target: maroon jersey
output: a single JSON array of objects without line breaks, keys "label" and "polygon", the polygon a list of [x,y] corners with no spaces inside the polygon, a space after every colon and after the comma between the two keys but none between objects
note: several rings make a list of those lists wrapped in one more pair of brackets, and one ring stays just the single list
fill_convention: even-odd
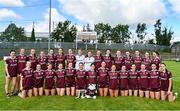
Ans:
[{"label": "maroon jersey", "polygon": [[129,73],[129,89],[136,90],[138,89],[138,72],[136,71],[134,72],[130,70]]},{"label": "maroon jersey", "polygon": [[54,89],[55,85],[54,87],[55,83],[53,82],[55,82],[54,80],[55,72],[52,70],[46,70],[45,73],[45,89]]},{"label": "maroon jersey", "polygon": [[111,69],[111,67],[113,63],[113,57],[109,56],[103,56],[103,60],[106,64],[106,68]]},{"label": "maroon jersey", "polygon": [[65,70],[63,69],[61,70],[57,70],[55,73],[57,80],[56,79],[57,88],[65,88]]},{"label": "maroon jersey", "polygon": [[119,74],[119,80],[120,84],[119,82],[120,86],[120,89],[123,90],[128,90],[128,79],[129,75],[128,71],[122,72],[124,71],[120,71]]},{"label": "maroon jersey", "polygon": [[97,84],[97,72],[95,71],[88,71],[87,74],[88,80],[88,84]]},{"label": "maroon jersey", "polygon": [[17,71],[18,67],[18,62],[17,58],[11,59],[13,58],[7,58],[9,59],[5,59],[7,60],[5,61],[8,66],[7,67],[8,72],[10,77],[16,77],[18,73]]},{"label": "maroon jersey", "polygon": [[[160,72],[160,77],[161,85],[160,86],[161,90],[166,91],[168,91],[169,85],[169,79],[173,78],[172,77],[172,76],[171,72],[167,71],[165,72]],[[172,88],[171,89],[172,91]]]},{"label": "maroon jersey", "polygon": [[119,71],[120,71],[123,64],[124,58],[125,57],[114,57],[114,63],[116,67],[116,70]]},{"label": "maroon jersey", "polygon": [[52,69],[56,68],[55,67],[56,58],[55,54],[51,54],[53,55],[48,55],[47,57],[48,61],[47,59],[48,63],[50,63],[52,65]]},{"label": "maroon jersey", "polygon": [[18,73],[19,75],[26,66],[27,56],[23,55],[19,55],[17,56],[18,64]]},{"label": "maroon jersey", "polygon": [[143,71],[141,70],[137,73],[139,73],[139,88],[142,90],[147,90],[149,87],[149,72],[147,70]]},{"label": "maroon jersey", "polygon": [[117,89],[115,90],[119,89],[119,83],[118,79],[119,75],[118,72],[114,71],[115,72],[110,71],[108,72],[109,78],[109,89],[113,89],[113,90]]},{"label": "maroon jersey", "polygon": [[39,70],[37,70],[33,72],[34,84],[35,89],[36,88],[40,88],[43,87],[44,79],[44,71],[42,70],[37,71]]},{"label": "maroon jersey", "polygon": [[62,55],[58,54],[56,57],[56,67],[57,67],[59,63],[63,64],[63,67],[65,62],[65,58],[64,54],[60,54]]},{"label": "maroon jersey", "polygon": [[151,64],[152,62],[150,58],[143,58],[143,64],[145,64],[147,70],[151,70]]},{"label": "maroon jersey", "polygon": [[46,68],[47,58],[45,57],[39,57],[37,61],[38,61],[38,64],[40,64],[42,70],[46,70]]},{"label": "maroon jersey", "polygon": [[160,84],[160,74],[158,70],[153,70],[149,72],[150,76],[149,86],[151,90],[159,90]]},{"label": "maroon jersey", "polygon": [[139,70],[141,69],[142,57],[138,56],[140,57],[135,57],[133,58],[133,62],[136,66],[136,70],[140,71]]},{"label": "maroon jersey", "polygon": [[101,67],[101,63],[103,60],[102,56],[94,56],[94,60],[95,58],[94,62],[96,71],[97,70]]},{"label": "maroon jersey", "polygon": [[27,60],[31,62],[31,67],[34,71],[36,69],[37,61],[37,60],[36,56],[29,55],[27,58]]},{"label": "maroon jersey", "polygon": [[159,70],[159,64],[161,63],[161,59],[158,57],[152,59],[152,63],[156,64],[156,69]]},{"label": "maroon jersey", "polygon": [[98,87],[101,88],[108,88],[109,80],[108,73],[108,69],[106,68],[107,69],[102,69],[101,66],[98,70]]},{"label": "maroon jersey", "polygon": [[86,89],[86,72],[83,70],[77,70],[76,73],[76,89]]},{"label": "maroon jersey", "polygon": [[66,78],[65,76],[66,83],[66,87],[75,87],[75,73],[76,73],[75,69],[67,69],[65,70],[66,74]]},{"label": "maroon jersey", "polygon": [[22,85],[24,90],[28,90],[33,88],[33,70],[31,69],[27,70],[26,68],[24,69],[23,69],[21,74],[23,77],[23,81]]},{"label": "maroon jersey", "polygon": [[131,66],[133,62],[132,57],[124,57],[124,65],[126,66],[126,70],[130,70],[131,68]]},{"label": "maroon jersey", "polygon": [[75,60],[76,57],[72,54],[73,55],[68,54],[65,56],[65,60],[67,61],[67,64],[72,63],[73,63],[73,68],[75,66],[75,62],[76,58]]}]

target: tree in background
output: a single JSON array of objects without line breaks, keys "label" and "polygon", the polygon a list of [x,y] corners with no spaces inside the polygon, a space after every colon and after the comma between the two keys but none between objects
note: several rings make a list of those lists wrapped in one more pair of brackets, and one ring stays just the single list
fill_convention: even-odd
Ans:
[{"label": "tree in background", "polygon": [[10,23],[12,24],[9,24],[7,28],[5,30],[0,36],[0,39],[3,41],[26,41],[27,39],[27,37],[26,37],[24,28],[20,27],[17,27],[14,23]]},{"label": "tree in background", "polygon": [[71,27],[71,22],[68,20],[67,20],[63,22],[59,22],[57,26],[53,32],[52,33],[52,38],[57,41],[71,42],[75,42],[74,41],[76,37],[76,34],[77,30],[75,25],[72,25]]},{"label": "tree in background", "polygon": [[34,26],[32,29],[30,41],[36,41],[35,35],[35,31]]},{"label": "tree in background", "polygon": [[172,31],[170,30],[172,29],[169,29],[166,27],[163,28],[163,31],[162,28],[161,24],[162,26],[161,19],[158,19],[155,24],[154,26],[155,28],[155,32],[156,44],[159,45],[163,45],[170,46],[170,42],[173,37],[174,32]]},{"label": "tree in background", "polygon": [[138,23],[136,30],[137,38],[139,39],[138,42],[139,43],[143,43],[143,39],[144,40],[146,35],[148,34],[146,32],[147,28],[145,23],[140,24],[142,23]]}]

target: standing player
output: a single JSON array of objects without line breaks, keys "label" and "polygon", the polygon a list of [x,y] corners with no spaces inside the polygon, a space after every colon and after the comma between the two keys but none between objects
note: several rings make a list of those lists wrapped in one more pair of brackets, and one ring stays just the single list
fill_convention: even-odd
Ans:
[{"label": "standing player", "polygon": [[40,54],[37,60],[38,64],[40,65],[42,70],[46,70],[46,68],[47,64],[46,66],[47,61],[47,57],[45,55],[44,51],[40,51]]},{"label": "standing player", "polygon": [[72,63],[73,66],[72,66],[74,69],[76,57],[74,55],[72,49],[68,49],[68,53],[65,57],[65,62],[66,66],[70,63]]},{"label": "standing player", "polygon": [[47,57],[48,60],[46,61],[52,65],[52,69],[55,69],[56,55],[54,54],[54,50],[52,49],[50,49],[50,51]]},{"label": "standing player", "polygon": [[146,98],[149,98],[149,71],[146,70],[146,68],[145,64],[141,64],[141,70],[137,73],[139,73],[139,95],[140,97],[144,97],[144,94]]},{"label": "standing player", "polygon": [[65,70],[63,68],[63,63],[59,63],[58,67],[58,71],[57,69],[55,73],[56,74],[56,78],[57,90],[57,94],[60,96],[64,96],[65,94],[65,87],[66,89],[65,84]]},{"label": "standing player", "polygon": [[33,70],[31,68],[31,62],[27,61],[26,66],[26,68],[22,70],[21,77],[21,87],[22,93],[20,94],[19,92],[19,96],[23,98],[27,97],[25,96],[32,97],[33,82]]},{"label": "standing player", "polygon": [[136,65],[134,64],[132,64],[131,69],[129,72],[129,85],[128,83],[129,87],[129,96],[135,95],[133,96],[138,96],[138,72],[136,70]]},{"label": "standing player", "polygon": [[149,86],[150,88],[150,97],[153,99],[158,99],[159,101],[160,97],[160,73],[156,68],[156,64],[152,64],[151,66],[152,70],[149,72],[150,76]]},{"label": "standing player", "polygon": [[88,51],[87,54],[87,56],[86,56],[84,61],[85,65],[85,70],[88,71],[92,68],[90,67],[93,62],[94,64],[94,57],[92,55],[91,51]]},{"label": "standing player", "polygon": [[148,52],[146,52],[144,58],[143,59],[143,63],[146,67],[146,70],[151,70],[151,65],[152,61]]},{"label": "standing player", "polygon": [[34,96],[39,96],[37,95],[42,96],[43,95],[43,91],[44,79],[44,70],[41,69],[41,65],[39,64],[37,64],[36,69],[33,73],[34,83],[34,89],[33,87]]},{"label": "standing player", "polygon": [[99,95],[102,96],[107,96],[108,92],[108,86],[109,82],[108,77],[109,79],[108,74],[108,69],[106,67],[106,63],[103,61],[101,64],[101,66],[98,70],[98,87]]},{"label": "standing player", "polygon": [[118,95],[119,83],[118,79],[119,75],[117,71],[116,72],[116,67],[117,66],[113,65],[112,64],[111,71],[108,72],[109,78],[109,88],[110,96],[113,97],[117,97]]},{"label": "standing player", "polygon": [[101,63],[103,60],[103,56],[102,58],[101,51],[99,50],[97,50],[96,55],[94,57],[95,61],[94,59],[95,69],[96,70],[97,70],[101,67]]},{"label": "standing player", "polygon": [[106,64],[106,68],[111,69],[111,67],[113,63],[113,57],[111,55],[111,51],[112,50],[108,49],[107,48],[105,56],[103,56],[103,60]]},{"label": "standing player", "polygon": [[59,48],[58,53],[56,56],[56,69],[58,69],[58,65],[61,64],[62,64],[64,68],[65,66],[65,56],[63,52],[63,49],[61,48]]},{"label": "standing player", "polygon": [[17,61],[16,54],[15,50],[11,50],[10,53],[10,57],[5,60],[5,65],[6,77],[5,75],[6,80],[5,89],[6,95],[7,97],[11,96],[9,94],[9,85],[12,80],[11,93],[13,95],[14,95],[15,85],[16,87],[16,82],[17,72],[18,74],[17,70],[18,66]]},{"label": "standing player", "polygon": [[37,60],[35,52],[35,49],[31,49],[30,52],[30,54],[27,58],[27,60],[31,62],[31,67],[34,71],[36,68]]},{"label": "standing player", "polygon": [[76,72],[74,68],[73,67],[73,63],[69,63],[68,66],[69,67],[65,70],[66,72],[65,71],[66,75],[65,77],[66,85],[66,92],[67,96],[71,96],[69,95],[74,96],[75,94],[75,74]]},{"label": "standing player", "polygon": [[123,64],[124,57],[122,55],[120,50],[117,50],[116,52],[116,56],[114,58],[114,63],[116,67],[116,70],[119,71],[120,71]]},{"label": "standing player", "polygon": [[173,90],[172,92],[173,87],[172,76],[171,72],[170,72],[166,69],[166,65],[163,63],[161,63],[160,66],[160,76],[161,80],[160,78],[161,82],[161,87],[160,85],[161,93],[161,100],[165,100],[167,98],[169,102],[171,102],[175,101],[176,97],[176,96],[173,95]]},{"label": "standing player", "polygon": [[79,63],[83,63],[84,64],[85,57],[82,53],[82,50],[80,49],[78,49],[78,54],[76,56],[76,60],[75,69],[78,70],[79,68]]},{"label": "standing player", "polygon": [[48,63],[47,66],[47,70],[45,72],[45,95],[48,96],[51,91],[51,95],[54,96],[55,94],[55,83],[54,79],[55,73],[52,69],[52,64]]},{"label": "standing player", "polygon": [[156,65],[156,69],[159,70],[159,66],[161,62],[161,59],[158,52],[153,52],[153,54],[152,63]]},{"label": "standing player", "polygon": [[123,65],[120,72],[119,73],[119,79],[120,77],[119,81],[121,93],[121,96],[128,96],[128,79],[129,75],[127,70],[126,72],[126,67],[127,66]]},{"label": "standing player", "polygon": [[97,73],[95,69],[95,64],[91,64],[91,68],[87,73],[87,80],[88,82],[86,83],[91,84],[95,84],[96,86],[97,82]]},{"label": "standing player", "polygon": [[136,70],[140,71],[139,70],[141,69],[142,57],[141,58],[140,53],[137,49],[137,51],[135,51],[135,57],[133,57],[133,62],[136,66]]},{"label": "standing player", "polygon": [[86,83],[86,73],[84,69],[84,64],[83,63],[79,63],[79,70],[76,70],[76,95],[77,97],[79,93],[80,95],[80,90],[85,90],[87,86]]},{"label": "standing player", "polygon": [[18,74],[20,75],[17,75],[16,85],[17,89],[17,95],[20,89],[20,76],[22,71],[26,66],[27,56],[25,54],[25,49],[21,48],[19,52],[19,55],[17,56],[18,64]]},{"label": "standing player", "polygon": [[133,62],[132,56],[131,58],[130,53],[129,51],[126,51],[126,56],[124,58],[124,65],[126,66],[126,70],[130,70],[131,68],[131,66]]}]

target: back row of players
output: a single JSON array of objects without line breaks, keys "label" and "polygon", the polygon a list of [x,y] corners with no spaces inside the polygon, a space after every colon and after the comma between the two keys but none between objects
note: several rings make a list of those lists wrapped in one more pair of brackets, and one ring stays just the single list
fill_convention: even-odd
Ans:
[{"label": "back row of players", "polygon": [[[30,96],[34,93],[35,96],[39,95],[43,95],[43,87],[45,87],[45,95],[49,95],[50,91],[52,96],[55,94],[55,88],[57,88],[57,94],[62,96],[66,94],[74,96],[76,94],[82,89],[86,89],[87,84],[97,84],[98,90],[100,96],[107,96],[109,90],[110,96],[118,96],[119,92],[119,88],[122,96],[132,95],[137,96],[149,98],[149,97],[159,99],[165,100],[167,97],[169,101],[174,101],[176,97],[173,95],[172,88],[172,76],[170,72],[166,68],[166,64],[162,63],[158,53],[154,51],[152,58],[148,52],[145,53],[144,57],[141,57],[139,51],[135,51],[134,57],[132,57],[129,51],[125,51],[125,55],[124,57],[118,49],[116,52],[116,56],[111,56],[111,51],[108,49],[106,50],[105,55],[102,55],[100,50],[97,50],[96,54],[97,55],[93,56],[91,51],[88,51],[86,56],[83,55],[81,49],[78,49],[78,53],[75,57],[71,48],[68,50],[68,54],[64,54],[62,48],[60,48],[57,55],[54,54],[54,50],[52,48],[47,56],[42,50],[37,58],[35,53],[35,49],[30,49],[30,55],[28,56],[25,55],[25,49],[20,49],[18,57],[13,49],[10,53],[10,57],[5,59],[6,67],[6,84],[5,88],[7,97],[10,97],[9,90],[9,81],[12,80],[12,90],[11,94],[14,95],[15,85],[17,90],[21,89],[23,93],[19,93],[21,97]],[[18,84],[21,83],[21,86]],[[19,78],[21,75],[21,79]]]}]

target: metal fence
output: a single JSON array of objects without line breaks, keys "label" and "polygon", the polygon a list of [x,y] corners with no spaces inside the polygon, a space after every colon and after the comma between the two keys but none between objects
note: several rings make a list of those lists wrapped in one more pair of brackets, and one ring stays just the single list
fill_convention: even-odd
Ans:
[{"label": "metal fence", "polygon": [[[112,44],[106,43],[96,43],[98,44],[92,43],[78,42],[76,48],[76,43],[70,42],[51,42],[50,44],[51,48],[55,49],[60,48],[62,48],[66,50],[70,48],[75,49],[77,48],[88,49],[96,50],[96,48],[102,50],[108,49],[117,50],[117,49],[122,50],[134,50],[151,51],[170,51],[170,47],[166,46],[162,46],[150,44],[133,44],[111,43]],[[8,54],[9,50],[12,49],[18,50],[19,48],[23,48],[28,49],[35,48],[38,52],[38,50],[42,50],[42,49],[47,51],[48,47],[48,42],[0,42],[0,57],[4,56],[4,55]]]}]

